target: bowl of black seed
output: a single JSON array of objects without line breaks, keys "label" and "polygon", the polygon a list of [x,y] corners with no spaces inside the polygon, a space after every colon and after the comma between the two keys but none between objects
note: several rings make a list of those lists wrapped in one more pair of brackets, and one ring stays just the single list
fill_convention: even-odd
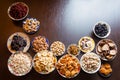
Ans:
[{"label": "bowl of black seed", "polygon": [[103,21],[100,21],[98,22],[94,25],[93,30],[94,34],[99,38],[105,38],[109,36],[111,31],[111,28],[109,24]]}]

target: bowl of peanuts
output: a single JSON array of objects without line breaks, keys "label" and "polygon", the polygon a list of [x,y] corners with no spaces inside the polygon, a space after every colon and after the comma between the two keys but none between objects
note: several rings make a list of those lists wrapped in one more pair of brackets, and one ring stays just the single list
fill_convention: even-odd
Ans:
[{"label": "bowl of peanuts", "polygon": [[60,41],[55,41],[51,44],[50,49],[53,53],[55,56],[60,56],[64,54],[65,52],[65,47],[64,43],[63,43]]},{"label": "bowl of peanuts", "polygon": [[38,36],[34,37],[34,38],[31,43],[32,44],[32,48],[34,52],[38,52],[43,50],[47,50],[49,47],[49,41],[46,37],[42,36]]}]

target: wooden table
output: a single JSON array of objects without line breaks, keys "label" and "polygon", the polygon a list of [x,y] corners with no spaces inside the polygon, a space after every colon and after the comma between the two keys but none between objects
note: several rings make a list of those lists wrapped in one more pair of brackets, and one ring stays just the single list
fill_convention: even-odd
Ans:
[{"label": "wooden table", "polygon": [[[28,35],[31,39],[39,34],[45,36],[49,39],[50,44],[54,41],[59,40],[61,41],[67,46],[72,43],[77,43],[80,38],[84,36],[90,36],[95,40],[96,44],[100,39],[95,36],[92,31],[92,29],[94,25],[97,21],[105,21],[110,24],[112,30],[110,35],[108,38],[114,40],[117,45],[118,49],[118,53],[115,59],[111,62],[108,62],[112,65],[113,71],[112,76],[106,80],[120,80],[120,74],[119,76],[120,70],[120,57],[119,59],[120,53],[119,55],[120,47],[120,40],[119,42],[120,36],[120,9],[119,11],[120,5],[120,1],[118,0],[1,0],[0,3],[0,52],[0,79],[3,80],[65,80],[65,78],[61,77],[56,70],[50,74],[48,75],[41,75],[37,73],[33,68],[30,73],[26,75],[21,77],[17,77],[11,74],[8,69],[7,64],[8,59],[11,54],[8,50],[6,45],[8,37],[15,32],[25,32],[22,28],[22,21],[18,22],[15,22],[10,19],[7,14],[7,10],[9,6],[13,3],[18,1],[22,1],[26,3],[29,7],[30,11],[28,17],[30,17],[37,18],[41,23],[40,29],[36,34],[32,35]],[[80,74],[76,77],[72,79],[77,80],[105,80],[104,78],[100,77],[97,73],[92,75],[90,75],[86,73],[81,70]],[[31,49],[28,52],[32,55],[32,58],[35,54]],[[95,51],[96,50],[92,51],[95,52]]]}]

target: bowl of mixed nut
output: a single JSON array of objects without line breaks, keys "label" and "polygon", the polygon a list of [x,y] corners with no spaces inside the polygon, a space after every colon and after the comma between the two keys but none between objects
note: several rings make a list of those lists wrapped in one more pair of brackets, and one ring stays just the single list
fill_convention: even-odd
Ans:
[{"label": "bowl of mixed nut", "polygon": [[74,56],[69,54],[65,54],[67,55],[62,56],[58,61],[56,65],[56,68],[58,72],[62,77],[67,78],[73,78],[77,76],[80,72],[81,66],[80,68],[80,63],[77,57]]},{"label": "bowl of mixed nut", "polygon": [[32,49],[36,52],[42,51],[43,50],[47,50],[49,47],[49,43],[48,39],[43,36],[38,36],[34,37],[34,39],[32,41]]},{"label": "bowl of mixed nut", "polygon": [[39,30],[40,25],[40,21],[36,20],[38,19],[32,18],[28,18],[24,21],[23,22],[23,28],[25,32],[29,34],[33,34]]},{"label": "bowl of mixed nut", "polygon": [[97,72],[100,68],[101,64],[101,61],[98,55],[92,52],[88,53],[87,53],[82,56],[80,60],[81,67],[83,71],[89,74],[93,74]]},{"label": "bowl of mixed nut", "polygon": [[113,60],[116,56],[117,52],[117,47],[114,41],[113,41],[109,39],[102,39],[104,40],[100,40],[97,45],[96,48],[96,52],[100,57],[102,60],[109,61]]}]

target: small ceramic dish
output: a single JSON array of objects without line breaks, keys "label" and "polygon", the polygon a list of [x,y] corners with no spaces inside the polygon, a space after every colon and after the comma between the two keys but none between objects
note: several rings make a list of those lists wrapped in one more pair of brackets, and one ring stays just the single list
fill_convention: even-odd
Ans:
[{"label": "small ceramic dish", "polygon": [[32,63],[33,61],[33,67],[37,73],[38,72],[40,74],[49,74],[55,70],[55,66],[57,62],[57,58],[54,56],[52,52],[47,50],[45,50],[38,52],[34,57]]},{"label": "small ceramic dish", "polygon": [[50,52],[51,50],[55,56],[62,56],[65,52],[65,48],[66,50],[64,43],[63,43],[60,41],[55,41],[51,44],[50,48]]},{"label": "small ceramic dish", "polygon": [[116,57],[117,53],[117,47],[115,43],[115,42],[110,39],[103,39],[99,41],[96,47],[96,52],[102,60],[106,61],[110,61],[114,59]]},{"label": "small ceramic dish", "polygon": [[78,46],[80,50],[81,51],[85,53],[87,53],[93,51],[95,46],[95,42],[94,41],[91,37],[85,36],[86,37],[82,37],[78,42]]},{"label": "small ceramic dish", "polygon": [[56,65],[56,68],[58,72],[62,77],[70,79],[70,78],[74,78],[75,77],[79,74],[81,69],[79,60],[78,59],[78,58],[72,55],[68,54],[67,54],[63,56],[58,60],[58,61]]},{"label": "small ceramic dish", "polygon": [[9,71],[14,75],[17,76],[23,76],[27,74],[31,71],[32,67],[32,58],[30,54],[25,52],[19,51],[15,53],[10,56],[8,60],[8,65],[7,63]]},{"label": "small ceramic dish", "polygon": [[92,52],[88,53],[87,53],[82,56],[80,60],[81,67],[83,71],[89,74],[93,74],[97,72],[100,68],[101,64],[101,61],[98,55]]},{"label": "small ceramic dish", "polygon": [[110,64],[108,63],[103,63],[101,66],[99,71],[98,72],[99,75],[105,78],[107,78],[111,76],[112,74],[112,69]]},{"label": "small ceramic dish", "polygon": [[34,37],[32,41],[31,42],[32,48],[34,52],[39,52],[43,50],[47,50],[49,47],[49,41],[46,37],[42,36],[39,35],[39,36]]},{"label": "small ceramic dish", "polygon": [[24,21],[23,22],[23,28],[25,32],[29,34],[33,34],[37,32],[39,30],[40,26],[40,21],[36,20],[38,19],[32,18],[28,18]]},{"label": "small ceramic dish", "polygon": [[80,52],[79,48],[77,44],[70,44],[67,49],[67,53],[75,56],[78,56]]},{"label": "small ceramic dish", "polygon": [[7,12],[9,17],[13,20],[15,21],[19,21],[25,19],[27,16],[29,12],[29,7],[27,6],[28,5],[22,2],[16,2],[11,5],[9,7]]},{"label": "small ceramic dish", "polygon": [[[19,36],[25,40],[26,41],[26,45],[25,48],[24,46],[22,50],[17,50],[20,51],[27,52],[30,46],[30,39],[29,38],[25,33],[21,32],[17,32],[13,33],[8,39],[7,42],[7,46],[8,50],[12,53],[16,53],[16,50],[13,50],[11,46],[12,40],[13,42],[13,37],[15,36]],[[19,42],[19,41],[18,40],[18,42]],[[18,43],[17,44],[18,46]]]},{"label": "small ceramic dish", "polygon": [[93,28],[93,31],[96,37],[97,36],[99,38],[105,38],[109,36],[111,32],[111,28],[109,24],[108,23],[103,21],[100,21],[96,23]]}]

